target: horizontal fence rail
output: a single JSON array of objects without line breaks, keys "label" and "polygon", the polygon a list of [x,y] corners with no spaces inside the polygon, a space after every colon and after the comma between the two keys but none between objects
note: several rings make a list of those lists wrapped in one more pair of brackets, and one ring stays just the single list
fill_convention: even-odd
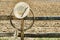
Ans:
[{"label": "horizontal fence rail", "polygon": [[9,37],[13,36],[14,33],[0,33],[0,37]]},{"label": "horizontal fence rail", "polygon": [[[29,17],[25,17],[24,20],[33,20],[33,19],[34,18],[34,20],[56,20],[60,20],[60,17]],[[5,16],[7,15],[3,16],[4,15],[0,16],[0,20],[9,20],[10,18],[10,16]],[[12,15],[12,20],[18,20],[16,17],[15,19]]]},{"label": "horizontal fence rail", "polygon": [[[35,38],[43,38],[41,37],[48,38],[46,37],[51,38],[59,38],[60,37],[60,33],[42,33],[38,34],[24,34],[24,37]],[[15,33],[0,33],[0,37],[12,37],[14,34]],[[21,36],[20,34],[22,33],[19,33],[18,37],[22,37]]]},{"label": "horizontal fence rail", "polygon": [[[24,37],[36,38],[36,37],[40,38],[43,37],[47,37],[51,38],[54,37],[52,38],[60,37],[60,33],[41,33],[39,34],[24,34]],[[34,18],[34,20],[56,20],[60,20],[60,17],[29,17],[25,17],[24,20],[33,20],[33,19]],[[0,37],[10,37],[14,36],[14,33],[0,33]],[[10,16],[5,15],[1,15],[0,18],[0,20],[9,20],[10,18]],[[18,19],[12,16],[12,20],[18,20]],[[22,37],[21,36],[20,34],[22,33],[19,33],[18,37]],[[20,20],[20,19],[19,18],[19,20]]]}]

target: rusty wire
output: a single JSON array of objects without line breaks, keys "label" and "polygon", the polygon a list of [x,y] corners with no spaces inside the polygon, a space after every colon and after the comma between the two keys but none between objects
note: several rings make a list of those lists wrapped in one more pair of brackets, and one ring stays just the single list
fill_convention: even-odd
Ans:
[{"label": "rusty wire", "polygon": [[[12,15],[13,9],[11,13],[10,14],[10,18],[9,16],[10,20],[10,24],[11,24],[13,28],[15,28],[19,31],[21,31],[21,29],[17,29],[13,24],[12,19]],[[23,30],[25,31],[29,29],[33,26],[34,22],[34,15],[32,10],[30,9],[31,12],[33,16],[33,21],[30,26],[26,29]]]}]

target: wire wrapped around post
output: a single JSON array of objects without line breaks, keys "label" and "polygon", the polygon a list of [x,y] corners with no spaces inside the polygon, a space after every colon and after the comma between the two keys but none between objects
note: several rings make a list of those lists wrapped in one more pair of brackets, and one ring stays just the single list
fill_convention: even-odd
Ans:
[{"label": "wire wrapped around post", "polygon": [[[10,14],[10,24],[11,24],[13,28],[15,28],[19,31],[21,31],[21,29],[17,29],[13,24],[12,21],[12,17],[13,9],[12,12]],[[34,22],[34,15],[32,10],[30,9],[31,12],[33,16],[33,21],[30,26],[26,29],[23,30],[25,31],[29,29],[33,26]]]}]

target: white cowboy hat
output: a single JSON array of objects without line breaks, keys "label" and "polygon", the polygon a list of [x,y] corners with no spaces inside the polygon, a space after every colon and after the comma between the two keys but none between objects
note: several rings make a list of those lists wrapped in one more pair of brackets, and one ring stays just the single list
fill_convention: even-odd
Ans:
[{"label": "white cowboy hat", "polygon": [[29,14],[30,8],[28,4],[24,2],[20,2],[16,4],[14,8],[14,12],[13,10],[15,17],[20,19],[25,17]]}]

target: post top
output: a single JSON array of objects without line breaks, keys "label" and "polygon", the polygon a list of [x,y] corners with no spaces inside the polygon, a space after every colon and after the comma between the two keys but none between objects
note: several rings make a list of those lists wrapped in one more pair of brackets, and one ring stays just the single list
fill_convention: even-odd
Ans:
[{"label": "post top", "polygon": [[14,13],[15,17],[21,19],[25,17],[29,14],[30,8],[28,4],[24,2],[20,2],[16,4],[14,8]]}]

